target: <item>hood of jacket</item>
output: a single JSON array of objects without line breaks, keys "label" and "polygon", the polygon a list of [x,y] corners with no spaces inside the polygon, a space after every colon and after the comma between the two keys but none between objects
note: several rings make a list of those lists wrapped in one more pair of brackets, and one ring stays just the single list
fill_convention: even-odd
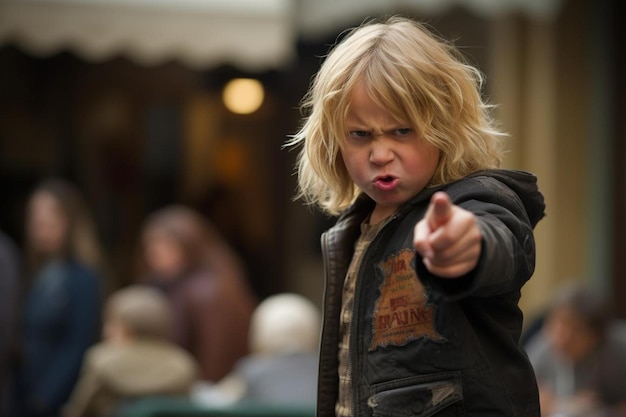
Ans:
[{"label": "hood of jacket", "polygon": [[[493,169],[476,171],[464,178],[489,177],[497,180],[505,185],[518,195],[524,206],[526,212],[533,228],[545,215],[545,203],[543,195],[538,189],[537,178],[534,174],[519,170]],[[351,206],[343,213],[339,216],[338,223],[344,218],[351,216],[356,211],[367,213],[373,209],[375,203],[367,194],[362,193]],[[400,212],[409,210],[415,205],[429,198],[436,192],[448,187],[461,180],[430,188],[425,189],[399,209]]]},{"label": "hood of jacket", "polygon": [[480,176],[487,176],[496,179],[504,184],[514,191],[520,198],[525,208],[533,228],[545,215],[545,203],[544,198],[538,188],[536,176],[530,173],[524,171],[496,169],[497,170],[485,170],[474,173],[469,177]]}]

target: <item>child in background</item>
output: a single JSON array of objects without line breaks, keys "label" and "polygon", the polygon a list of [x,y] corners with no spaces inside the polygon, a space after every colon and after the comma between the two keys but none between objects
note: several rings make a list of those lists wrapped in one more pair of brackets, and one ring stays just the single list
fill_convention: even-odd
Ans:
[{"label": "child in background", "polygon": [[105,308],[104,341],[90,349],[87,353],[80,378],[65,409],[65,417],[101,417],[110,416],[124,406],[129,405],[136,400],[158,396],[173,397],[187,397],[198,375],[198,367],[194,359],[185,351],[168,340],[172,316],[171,309],[167,298],[157,289],[146,286],[136,285],[119,290],[108,299]]},{"label": "child in background", "polygon": [[433,36],[425,27],[409,19],[395,17],[383,22],[371,22],[348,33],[326,58],[302,104],[306,117],[302,128],[287,144],[302,146],[298,162],[300,197],[331,215],[340,215],[335,225],[322,236],[326,281],[318,390],[318,416],[394,416],[398,415],[451,416],[539,416],[538,391],[531,365],[519,342],[523,317],[518,305],[521,288],[534,272],[535,252],[533,228],[544,215],[544,203],[533,174],[498,169],[501,162],[500,138],[504,135],[494,127],[480,93],[482,79],[478,71],[465,63],[455,48]]}]

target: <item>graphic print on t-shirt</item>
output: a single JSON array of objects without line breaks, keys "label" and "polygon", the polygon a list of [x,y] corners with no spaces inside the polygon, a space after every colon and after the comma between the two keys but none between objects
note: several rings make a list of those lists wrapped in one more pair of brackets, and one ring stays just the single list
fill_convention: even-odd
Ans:
[{"label": "graphic print on t-shirt", "polygon": [[434,328],[434,319],[436,306],[428,304],[425,289],[412,266],[415,255],[415,251],[411,249],[405,249],[378,264],[384,278],[380,288],[380,295],[375,304],[373,322],[373,332],[370,350],[373,350],[380,346],[397,345],[405,345],[410,341],[424,337],[437,341],[444,339]]}]

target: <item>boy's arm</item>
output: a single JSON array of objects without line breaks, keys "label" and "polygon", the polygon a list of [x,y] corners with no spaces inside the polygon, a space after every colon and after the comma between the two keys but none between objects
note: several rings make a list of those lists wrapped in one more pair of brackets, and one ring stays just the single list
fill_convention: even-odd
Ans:
[{"label": "boy's arm", "polygon": [[480,296],[489,296],[517,291],[532,274],[534,267],[534,240],[532,234],[532,228],[519,201],[512,199],[503,192],[494,194],[491,189],[486,192],[473,194],[467,198],[458,199],[464,203],[453,204],[446,193],[440,192],[433,194],[426,216],[415,226],[414,245],[420,257],[416,266],[418,273],[422,279],[430,282],[452,298],[464,297],[469,295]]}]

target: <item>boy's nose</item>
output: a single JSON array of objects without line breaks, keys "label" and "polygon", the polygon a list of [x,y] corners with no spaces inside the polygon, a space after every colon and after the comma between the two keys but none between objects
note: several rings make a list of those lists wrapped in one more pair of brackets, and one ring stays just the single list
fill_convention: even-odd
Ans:
[{"label": "boy's nose", "polygon": [[394,158],[394,154],[393,150],[386,139],[382,135],[373,141],[370,151],[370,162],[377,165],[383,165],[389,162]]}]

